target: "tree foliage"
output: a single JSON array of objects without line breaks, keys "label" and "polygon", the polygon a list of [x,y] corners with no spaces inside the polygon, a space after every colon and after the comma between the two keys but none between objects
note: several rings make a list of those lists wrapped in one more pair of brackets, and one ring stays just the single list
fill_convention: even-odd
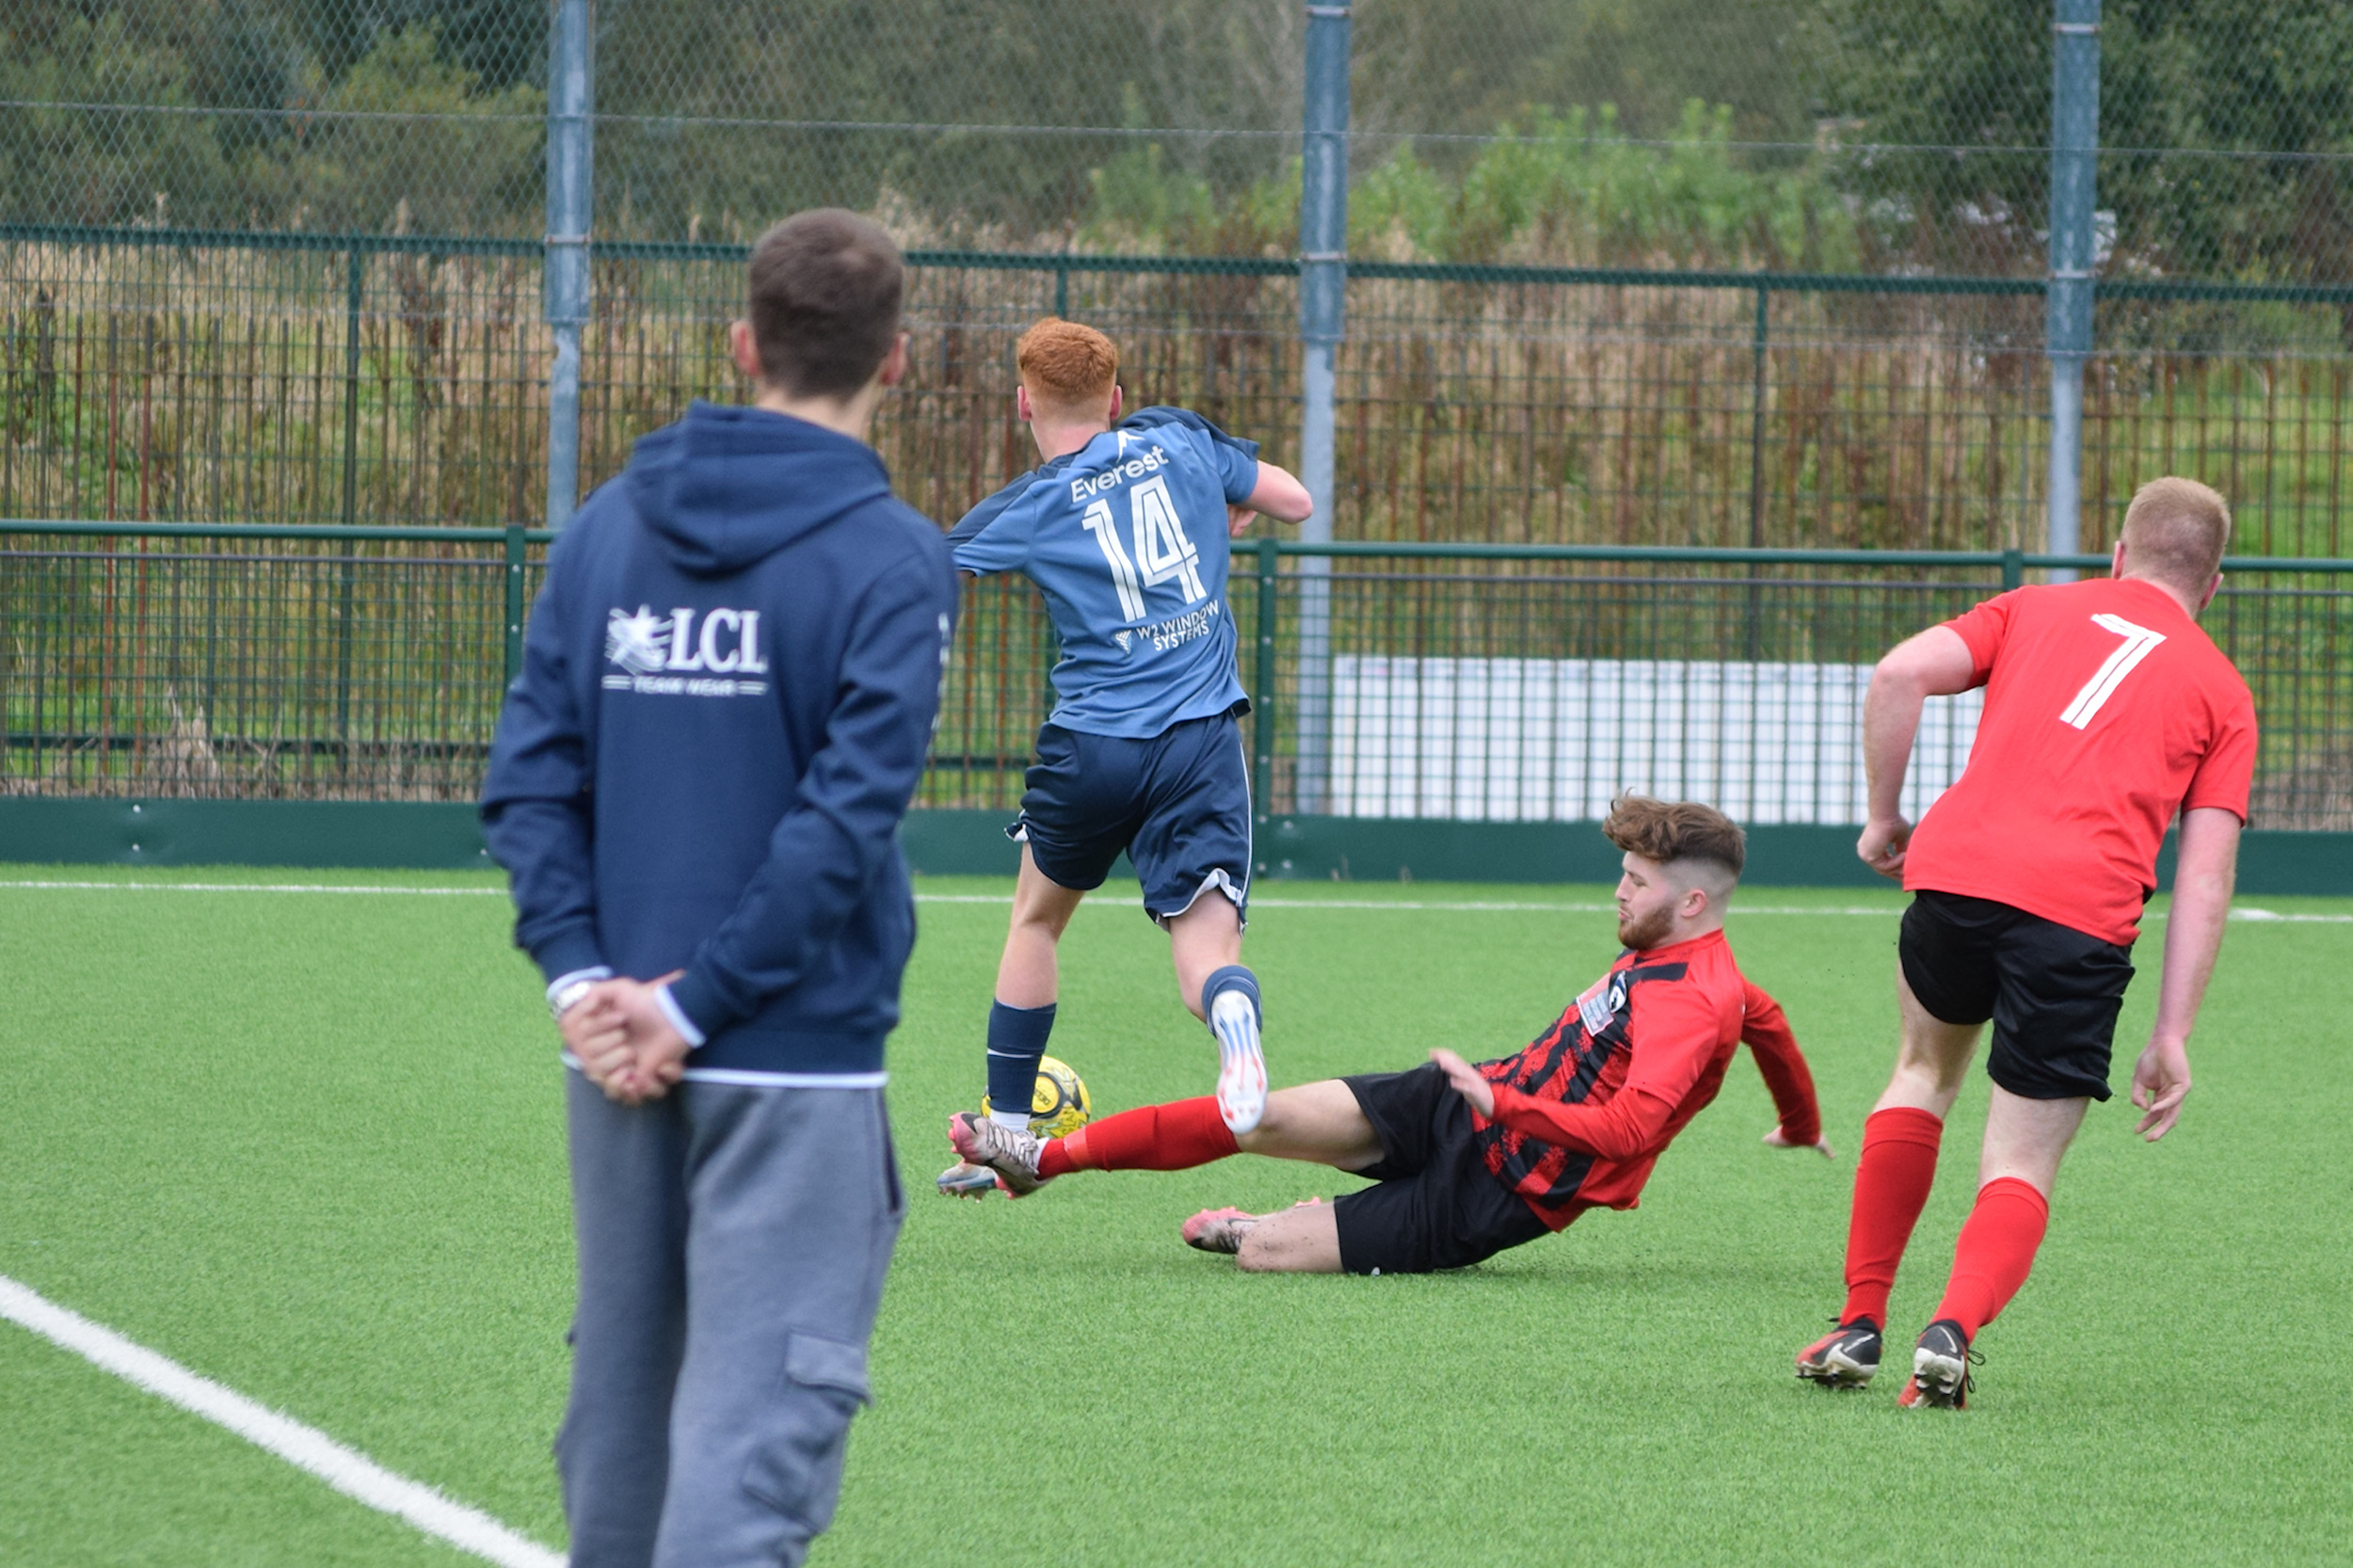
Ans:
[{"label": "tree foliage", "polygon": [[[2102,11],[2098,205],[2114,216],[2113,267],[2167,274],[2249,277],[2343,277],[2347,259],[2345,158],[2353,152],[2353,12],[2322,0],[2107,0]],[[1819,105],[1850,137],[1874,149],[1853,159],[1847,184],[1877,210],[1889,248],[1921,259],[1996,271],[2033,264],[2041,257],[2048,191],[2052,42],[2047,8],[1995,0],[1822,0],[1803,22],[1807,56],[1820,62]]]},{"label": "tree foliage", "polygon": [[[1355,24],[1353,246],[1372,254],[1435,259],[2029,271],[2042,264],[2051,59],[2046,0],[1358,0]],[[1292,243],[1305,18],[1294,0],[1158,0],[1150,7],[941,0],[598,0],[598,207],[605,233],[742,238],[781,211],[823,201],[882,211],[910,240],[1279,252]],[[16,0],[0,11],[0,216],[12,220],[533,232],[539,227],[548,0]],[[2345,170],[2353,155],[2353,12],[2324,0],[2109,0],[2104,17],[2099,205],[2112,216],[2111,269],[2230,277],[2337,277],[2353,262]]]}]

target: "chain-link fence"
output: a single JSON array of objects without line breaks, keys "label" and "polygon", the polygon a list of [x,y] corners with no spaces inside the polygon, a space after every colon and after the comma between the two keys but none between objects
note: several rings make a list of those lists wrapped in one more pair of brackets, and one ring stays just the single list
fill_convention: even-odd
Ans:
[{"label": "chain-link fence", "polygon": [[[1392,260],[2041,273],[2049,181],[2053,37],[2044,6],[1967,0],[1925,7],[1889,0],[1360,0],[1354,8],[1352,253]],[[780,213],[824,201],[882,213],[910,244],[1258,255],[1294,250],[1305,14],[1297,0],[1165,0],[1142,11],[1070,0],[984,8],[941,0],[598,0],[594,40],[597,232],[607,238],[744,240]],[[0,221],[522,237],[542,232],[549,0],[17,0],[0,24]],[[2201,6],[2110,3],[2101,20],[2099,183],[2104,266],[2117,276],[2332,280],[2345,273],[2347,161],[2353,154],[2353,23],[2325,0],[2226,0]]]}]

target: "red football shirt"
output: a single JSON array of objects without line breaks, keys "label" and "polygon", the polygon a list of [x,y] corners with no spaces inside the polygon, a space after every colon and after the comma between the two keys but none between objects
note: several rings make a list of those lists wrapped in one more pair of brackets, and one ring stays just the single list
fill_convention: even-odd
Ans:
[{"label": "red football shirt", "polygon": [[1777,1003],[1739,973],[1722,932],[1647,952],[1626,952],[1524,1051],[1479,1068],[1494,1086],[1494,1117],[1471,1116],[1487,1167],[1556,1231],[1587,1208],[1632,1208],[1658,1157],[1686,1124],[1716,1097],[1737,1044],[1749,1042],[1774,1099],[1785,1137],[1808,1144],[1819,1139],[1819,1113],[1810,1073]]},{"label": "red football shirt", "polygon": [[1986,696],[1971,755],[1961,777],[1922,818],[1906,852],[1904,886],[1999,901],[2116,944],[2134,941],[2164,834],[2178,810],[2213,806],[2246,819],[2258,735],[2251,696],[2234,667],[2169,593],[2146,581],[2102,579],[2013,589],[1947,623],[1968,645]]}]

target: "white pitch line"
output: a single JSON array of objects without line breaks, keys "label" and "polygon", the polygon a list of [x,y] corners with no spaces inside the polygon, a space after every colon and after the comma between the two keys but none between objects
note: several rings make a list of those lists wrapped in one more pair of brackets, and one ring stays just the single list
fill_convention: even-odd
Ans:
[{"label": "white pitch line", "polygon": [[[380,885],[163,883],[49,880],[0,880],[0,889],[184,891],[189,892],[483,897],[507,898],[507,888],[484,887],[449,888]],[[1495,901],[1358,900],[1260,898],[1252,900],[1255,908],[1384,911],[1613,913],[1610,904]],[[1805,906],[1745,905],[1735,904],[1730,915],[1889,917],[1901,915],[1903,906]],[[2233,907],[2229,919],[2241,922],[2353,924],[2353,914],[2287,913],[2246,905]],[[1010,895],[916,893],[917,904],[1010,905]],[[1133,900],[1099,899],[1085,906],[1141,907]],[[2150,911],[2145,919],[2164,920],[2165,911]]]},{"label": "white pitch line", "polygon": [[155,883],[46,880],[0,881],[0,888],[71,890],[114,890],[273,893],[508,897],[505,888],[465,888],[374,885]]},{"label": "white pitch line", "polygon": [[393,1473],[326,1434],[252,1400],[48,1300],[6,1275],[0,1275],[0,1315],[150,1393],[222,1427],[369,1507],[403,1519],[424,1533],[504,1568],[563,1568],[568,1559],[473,1508],[456,1502],[434,1489]]}]

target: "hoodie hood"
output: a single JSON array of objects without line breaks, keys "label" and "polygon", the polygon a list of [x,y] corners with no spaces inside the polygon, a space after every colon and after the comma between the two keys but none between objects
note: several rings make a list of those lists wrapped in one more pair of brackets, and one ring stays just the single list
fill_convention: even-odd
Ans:
[{"label": "hoodie hood", "polygon": [[696,399],[683,419],[638,440],[623,478],[640,519],[660,537],[667,553],[682,571],[709,576],[739,570],[856,509],[889,497],[888,474],[878,455],[865,443],[799,419],[758,408],[718,406]]}]

